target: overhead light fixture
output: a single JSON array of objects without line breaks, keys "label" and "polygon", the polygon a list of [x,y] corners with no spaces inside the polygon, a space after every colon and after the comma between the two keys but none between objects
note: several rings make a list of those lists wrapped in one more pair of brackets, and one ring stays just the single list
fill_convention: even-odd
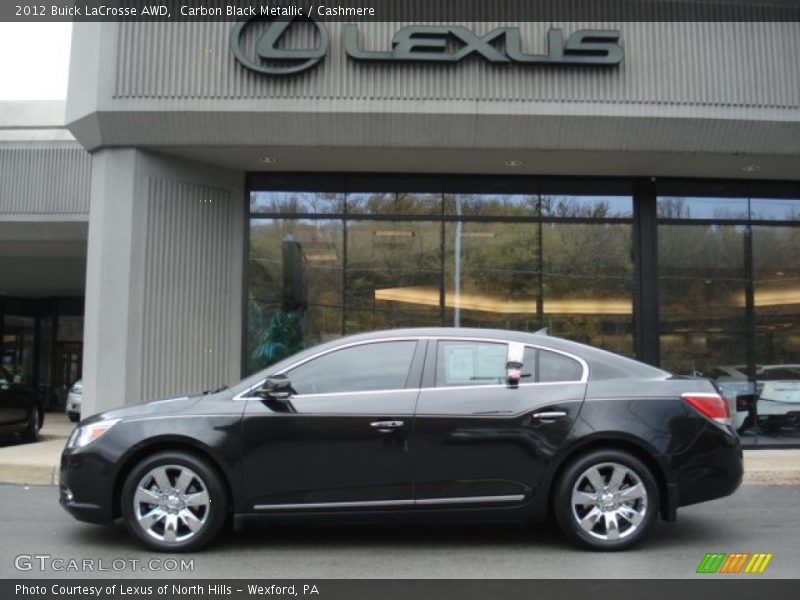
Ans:
[{"label": "overhead light fixture", "polygon": [[259,158],[259,161],[264,164],[274,164],[278,162],[278,160],[276,157],[268,156],[264,156]]},{"label": "overhead light fixture", "polygon": [[510,167],[518,167],[523,165],[522,161],[518,160],[506,160],[504,163],[505,166]]},{"label": "overhead light fixture", "polygon": [[741,170],[745,172],[754,172],[760,170],[760,165],[752,164],[749,165],[741,166]]}]

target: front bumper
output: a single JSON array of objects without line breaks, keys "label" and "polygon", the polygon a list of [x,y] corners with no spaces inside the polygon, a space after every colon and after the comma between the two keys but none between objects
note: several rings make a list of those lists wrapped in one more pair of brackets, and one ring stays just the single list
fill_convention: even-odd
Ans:
[{"label": "front bumper", "polygon": [[75,518],[81,521],[100,524],[112,522],[114,518],[113,507],[114,489],[112,467],[95,452],[72,451],[66,448],[61,457],[59,487],[59,503]]}]

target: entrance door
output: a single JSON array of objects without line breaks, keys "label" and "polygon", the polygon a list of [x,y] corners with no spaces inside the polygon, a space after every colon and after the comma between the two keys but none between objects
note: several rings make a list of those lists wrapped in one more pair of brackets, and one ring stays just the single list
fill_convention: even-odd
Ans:
[{"label": "entrance door", "polygon": [[64,404],[68,392],[71,385],[81,378],[82,366],[82,343],[78,342],[58,342],[56,345],[56,365],[54,385],[60,404]]}]

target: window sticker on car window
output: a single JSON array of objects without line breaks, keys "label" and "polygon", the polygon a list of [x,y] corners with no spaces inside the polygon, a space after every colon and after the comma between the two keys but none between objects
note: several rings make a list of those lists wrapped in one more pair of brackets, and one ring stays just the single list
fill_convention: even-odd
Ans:
[{"label": "window sticker on car window", "polygon": [[476,361],[474,345],[448,345],[446,348],[446,361],[447,375],[446,379],[448,384],[465,384],[474,381],[475,375],[475,365]]}]

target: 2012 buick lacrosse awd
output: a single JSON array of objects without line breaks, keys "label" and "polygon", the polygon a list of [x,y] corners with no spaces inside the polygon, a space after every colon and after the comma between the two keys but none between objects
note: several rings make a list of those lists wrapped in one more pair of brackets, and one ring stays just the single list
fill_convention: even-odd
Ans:
[{"label": "2012 buick lacrosse awd", "polygon": [[547,335],[494,330],[436,328],[377,332],[347,337],[306,350],[246,379],[233,388],[113,410],[84,420],[68,441],[61,460],[60,503],[79,520],[106,524],[121,516],[134,536],[156,551],[194,551],[212,540],[230,519],[238,530],[254,519],[499,519],[539,520],[552,515],[569,538],[591,549],[621,550],[641,541],[657,517],[673,522],[678,507],[729,495],[739,487],[743,474],[741,445],[731,423],[728,405],[709,380],[680,377],[612,353]]}]

